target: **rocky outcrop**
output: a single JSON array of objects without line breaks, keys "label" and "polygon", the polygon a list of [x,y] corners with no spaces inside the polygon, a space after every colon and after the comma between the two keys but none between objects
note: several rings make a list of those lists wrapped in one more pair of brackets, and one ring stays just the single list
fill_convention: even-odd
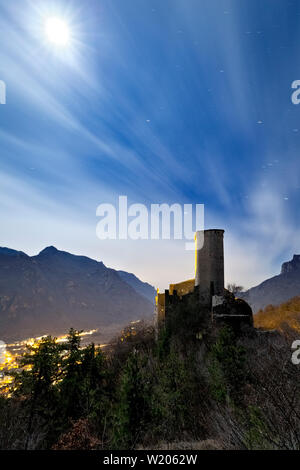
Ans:
[{"label": "rocky outcrop", "polygon": [[281,274],[283,274],[293,272],[297,272],[299,275],[300,277],[300,255],[296,255],[295,253],[292,260],[287,262],[283,263],[281,269]]}]

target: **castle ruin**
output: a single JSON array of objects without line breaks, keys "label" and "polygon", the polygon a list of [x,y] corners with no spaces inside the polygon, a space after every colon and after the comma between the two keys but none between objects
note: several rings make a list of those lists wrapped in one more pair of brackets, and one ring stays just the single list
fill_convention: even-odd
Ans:
[{"label": "castle ruin", "polygon": [[252,311],[250,307],[245,301],[235,298],[234,295],[224,288],[224,230],[216,229],[196,231],[195,238],[195,278],[175,284],[170,284],[169,288],[163,293],[157,291],[156,304],[156,321],[159,329],[166,324],[172,312],[172,306],[185,302],[193,295],[193,302],[196,303],[199,309],[199,318],[204,316],[208,317],[213,322],[222,322],[239,328],[245,325],[253,326],[253,320]]}]

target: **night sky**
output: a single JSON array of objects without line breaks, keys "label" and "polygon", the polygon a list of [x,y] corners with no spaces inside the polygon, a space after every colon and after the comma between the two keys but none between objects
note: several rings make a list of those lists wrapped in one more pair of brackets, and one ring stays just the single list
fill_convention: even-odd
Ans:
[{"label": "night sky", "polygon": [[[100,241],[96,236],[96,208],[101,203],[117,203],[118,195],[127,195],[130,203],[205,203],[205,227],[225,228],[226,280],[250,287],[279,272],[281,263],[300,251],[300,226],[299,217],[300,195],[300,107],[291,103],[292,82],[300,78],[300,1],[274,0],[58,0],[0,0],[0,79],[6,82],[8,103],[0,106],[0,205],[1,227],[0,245],[35,254],[48,245],[101,260],[108,266],[132,272],[161,289],[171,282],[193,277],[194,254],[184,250],[185,241]],[[45,37],[45,21],[53,15],[65,19],[70,27],[71,41],[66,47],[53,47]]]}]

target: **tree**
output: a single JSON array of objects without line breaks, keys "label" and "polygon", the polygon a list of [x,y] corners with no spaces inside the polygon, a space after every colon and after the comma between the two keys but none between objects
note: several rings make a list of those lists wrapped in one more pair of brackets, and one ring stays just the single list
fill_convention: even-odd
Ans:
[{"label": "tree", "polygon": [[33,431],[40,430],[40,439],[42,440],[47,433],[49,428],[51,428],[52,411],[57,401],[57,389],[56,384],[59,378],[60,370],[60,348],[55,339],[49,336],[42,339],[38,344],[27,346],[28,350],[21,359],[20,364],[23,369],[21,373],[16,376],[14,383],[14,392],[15,396],[23,396],[28,407],[26,437],[24,446],[26,450],[32,446],[31,442]]},{"label": "tree", "polygon": [[83,353],[80,347],[81,341],[80,334],[81,332],[71,328],[66,342],[63,347],[66,353],[62,360],[62,380],[60,384],[61,399],[62,413],[65,419],[70,418],[77,420],[81,417],[83,412],[82,393],[83,380],[82,373],[82,363]]},{"label": "tree", "polygon": [[246,382],[247,375],[246,364],[246,350],[243,346],[238,344],[237,339],[230,327],[226,326],[219,331],[216,342],[212,345],[210,353],[210,362],[209,369],[211,380],[211,388],[214,398],[219,402],[232,400],[238,403],[243,396],[242,389]]},{"label": "tree", "polygon": [[236,284],[234,283],[228,283],[227,286],[227,290],[235,295],[235,296],[244,290],[244,287]]},{"label": "tree", "polygon": [[149,413],[151,382],[151,377],[147,366],[148,358],[144,353],[135,350],[130,353],[122,374],[120,378],[119,391],[113,419],[113,431],[112,442],[113,446],[119,449],[130,449],[134,448],[136,443],[144,430],[146,424],[149,419]]},{"label": "tree", "polygon": [[[187,357],[183,357],[179,352],[178,343],[171,342],[169,353],[155,363],[155,381],[151,397],[151,412],[153,421],[152,426],[155,433],[154,438],[169,442],[181,436],[185,432],[194,433],[194,422],[196,418],[196,414],[194,405],[198,398],[197,388],[198,384],[194,374],[195,370],[195,358],[191,356]],[[201,428],[201,423],[197,423],[198,432]]]}]

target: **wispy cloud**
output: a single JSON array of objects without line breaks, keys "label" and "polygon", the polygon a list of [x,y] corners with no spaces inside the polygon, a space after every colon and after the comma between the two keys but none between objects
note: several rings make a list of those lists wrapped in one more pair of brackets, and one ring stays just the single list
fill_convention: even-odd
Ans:
[{"label": "wispy cloud", "polygon": [[[180,0],[124,2],[120,0],[98,2],[91,0],[82,7],[77,1],[61,2],[16,0],[1,5],[0,27],[3,40],[0,47],[0,78],[7,83],[7,104],[0,108],[0,127],[1,151],[0,174],[1,215],[4,227],[1,243],[33,252],[44,243],[57,243],[59,247],[101,258],[109,265],[133,271],[160,287],[193,275],[193,255],[185,252],[182,244],[171,242],[124,244],[116,242],[100,243],[95,234],[97,205],[103,202],[116,202],[119,194],[127,194],[131,202],[155,203],[159,202],[206,203],[206,226],[225,227],[226,279],[250,286],[277,272],[281,262],[294,251],[299,251],[299,197],[298,130],[299,112],[289,101],[289,83],[296,78],[289,51],[296,52],[291,38],[299,36],[290,11],[281,17],[277,5],[270,7],[272,14],[261,12],[257,1],[249,0],[247,17],[239,1],[224,4],[218,0]],[[43,40],[43,23],[46,15],[54,11],[67,14],[73,27],[74,39],[71,50],[53,54]],[[26,221],[26,237],[22,229]]]}]

